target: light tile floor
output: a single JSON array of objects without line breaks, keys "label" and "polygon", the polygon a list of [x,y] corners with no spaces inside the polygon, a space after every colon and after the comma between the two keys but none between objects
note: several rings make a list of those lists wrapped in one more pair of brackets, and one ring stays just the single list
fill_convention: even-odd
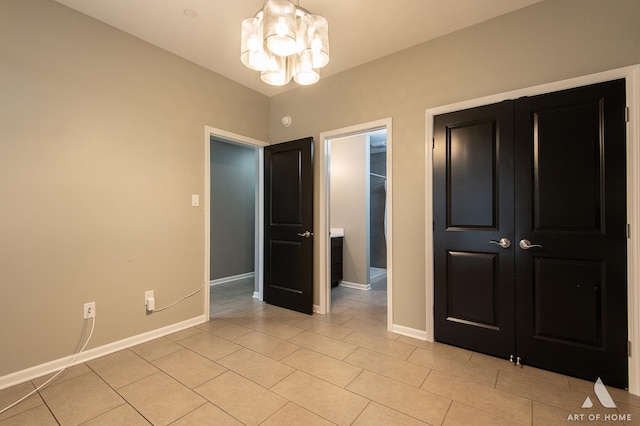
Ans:
[{"label": "light tile floor", "polygon": [[[504,360],[441,344],[421,341],[386,331],[386,293],[384,281],[367,292],[339,287],[333,290],[333,312],[329,315],[305,315],[264,304],[252,298],[253,281],[215,286],[212,290],[212,319],[207,323],[76,366],[68,370],[40,392],[0,416],[0,425],[142,425],[147,424],[202,425],[495,425],[640,424],[640,398],[618,389],[609,389],[618,409],[602,409],[593,391],[593,383],[529,367],[519,368]],[[39,379],[0,391],[0,407],[4,407],[33,389],[44,380]],[[581,405],[588,395],[594,402],[594,408],[582,410]],[[632,422],[620,421],[621,416],[631,416]]]}]

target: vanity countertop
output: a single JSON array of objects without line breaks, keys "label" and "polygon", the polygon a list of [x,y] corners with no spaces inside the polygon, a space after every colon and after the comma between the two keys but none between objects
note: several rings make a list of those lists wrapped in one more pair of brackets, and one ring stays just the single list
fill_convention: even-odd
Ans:
[{"label": "vanity countertop", "polygon": [[344,237],[344,228],[330,228],[330,237],[333,238],[340,237]]}]

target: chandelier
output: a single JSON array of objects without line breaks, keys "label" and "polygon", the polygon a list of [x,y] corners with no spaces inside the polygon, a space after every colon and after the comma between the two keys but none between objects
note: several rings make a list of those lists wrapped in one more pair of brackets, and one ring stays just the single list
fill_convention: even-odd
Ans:
[{"label": "chandelier", "polygon": [[279,87],[286,84],[293,78],[295,82],[301,85],[315,84],[320,78],[319,69],[325,66],[329,61],[328,22],[324,17],[311,13],[287,0],[268,0],[253,18],[248,18],[242,21],[241,61],[248,68],[259,71],[263,82]]}]

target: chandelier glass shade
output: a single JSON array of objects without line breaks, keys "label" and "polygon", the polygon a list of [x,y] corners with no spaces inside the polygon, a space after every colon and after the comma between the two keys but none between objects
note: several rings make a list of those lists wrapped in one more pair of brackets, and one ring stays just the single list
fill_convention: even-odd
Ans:
[{"label": "chandelier glass shade", "polygon": [[318,81],[320,77],[319,69],[327,65],[329,56],[328,22],[324,17],[311,13],[287,0],[267,0],[263,8],[253,17],[242,20],[241,61],[246,67],[260,72],[261,78],[265,83],[277,86],[285,85],[293,78],[296,83],[303,85],[309,85]]}]

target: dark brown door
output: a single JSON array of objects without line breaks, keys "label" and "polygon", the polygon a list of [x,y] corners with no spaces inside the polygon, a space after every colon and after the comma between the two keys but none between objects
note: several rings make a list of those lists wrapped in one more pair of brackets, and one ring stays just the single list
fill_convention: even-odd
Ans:
[{"label": "dark brown door", "polygon": [[626,245],[626,143],[624,114],[625,100],[624,79],[560,92],[518,100],[515,105],[516,127],[516,241],[527,240],[542,247],[516,248],[517,352],[523,354],[525,362],[594,381],[600,376],[605,384],[625,388],[627,384],[627,314]]},{"label": "dark brown door", "polygon": [[513,109],[511,101],[443,115],[435,117],[434,176],[435,338],[440,341],[506,358],[513,352],[514,320],[514,253],[512,248],[498,245],[501,239],[513,240],[514,219],[513,134]]},{"label": "dark brown door", "polygon": [[627,387],[626,249],[625,96],[624,80],[620,80],[512,101],[435,117],[434,166],[435,335],[437,340],[498,356],[520,358],[523,363],[595,381],[598,376],[608,385]]},{"label": "dark brown door", "polygon": [[265,251],[264,300],[268,303],[309,314],[313,313],[313,146],[313,138],[308,138],[264,147],[265,172]]}]

